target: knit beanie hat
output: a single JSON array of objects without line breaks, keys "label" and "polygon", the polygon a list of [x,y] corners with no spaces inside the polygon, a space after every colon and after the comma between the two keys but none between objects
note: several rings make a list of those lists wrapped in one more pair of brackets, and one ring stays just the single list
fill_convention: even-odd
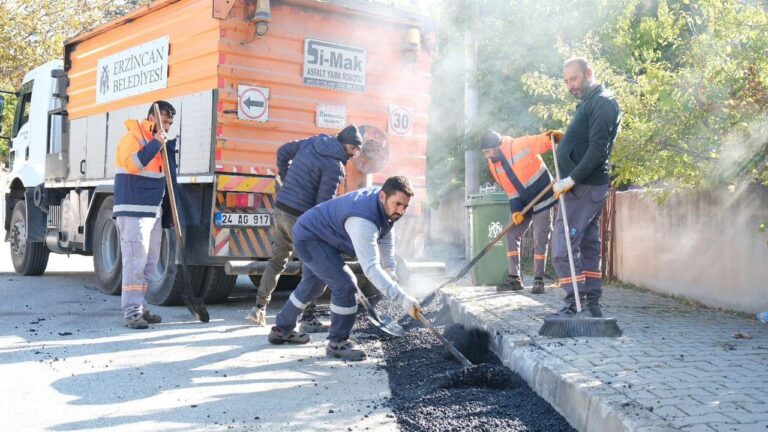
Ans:
[{"label": "knit beanie hat", "polygon": [[343,144],[349,144],[355,146],[359,148],[362,144],[362,137],[358,129],[354,124],[351,124],[340,131],[336,138]]},{"label": "knit beanie hat", "polygon": [[500,134],[490,129],[488,129],[482,136],[480,140],[480,145],[481,149],[489,149],[499,147],[501,144],[502,138]]}]

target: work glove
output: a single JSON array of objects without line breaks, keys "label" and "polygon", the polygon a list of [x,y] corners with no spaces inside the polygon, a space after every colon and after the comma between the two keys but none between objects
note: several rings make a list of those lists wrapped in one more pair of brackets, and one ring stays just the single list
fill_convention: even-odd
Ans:
[{"label": "work glove", "polygon": [[401,305],[405,313],[415,319],[418,319],[418,314],[422,313],[421,307],[418,301],[413,297],[409,295],[404,293],[401,301]]},{"label": "work glove", "polygon": [[554,138],[555,142],[559,144],[565,134],[561,131],[557,130],[550,130],[544,133],[546,136]]},{"label": "work glove", "polygon": [[514,212],[512,215],[512,221],[514,225],[517,225],[522,224],[525,218],[524,215],[520,212]]},{"label": "work glove", "polygon": [[555,198],[559,199],[560,195],[569,191],[575,184],[574,180],[570,176],[556,182],[553,186],[553,190]]}]

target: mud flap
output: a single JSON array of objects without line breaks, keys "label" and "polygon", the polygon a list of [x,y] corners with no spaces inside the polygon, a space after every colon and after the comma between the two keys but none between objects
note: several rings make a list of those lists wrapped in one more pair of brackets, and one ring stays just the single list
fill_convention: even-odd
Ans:
[{"label": "mud flap", "polygon": [[29,242],[44,242],[47,223],[47,215],[40,208],[34,205],[34,188],[27,188],[25,192],[25,196],[27,215],[26,228],[27,226],[27,237]]}]

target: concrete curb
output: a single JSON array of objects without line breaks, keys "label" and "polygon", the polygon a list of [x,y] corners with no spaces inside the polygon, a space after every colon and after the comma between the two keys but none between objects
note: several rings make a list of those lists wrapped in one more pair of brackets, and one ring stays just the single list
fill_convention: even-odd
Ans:
[{"label": "concrete curb", "polygon": [[491,336],[491,348],[505,365],[520,375],[534,391],[549,403],[576,429],[582,432],[662,432],[678,430],[660,418],[639,407],[632,399],[569,365],[559,358],[548,353],[527,336],[523,334],[508,333],[504,334],[491,327],[463,303],[447,294],[446,299],[453,321],[466,327],[476,327],[486,330]]}]

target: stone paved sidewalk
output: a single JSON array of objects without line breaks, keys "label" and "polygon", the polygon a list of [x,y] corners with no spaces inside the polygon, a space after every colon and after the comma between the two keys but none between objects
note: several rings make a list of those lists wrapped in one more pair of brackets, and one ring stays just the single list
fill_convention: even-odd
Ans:
[{"label": "stone paved sidewalk", "polygon": [[[531,386],[560,412],[580,431],[655,431],[678,430],[689,432],[736,431],[768,431],[768,325],[732,314],[690,306],[671,298],[639,290],[607,286],[602,297],[606,316],[615,316],[625,335],[619,338],[586,338],[550,339],[538,335],[543,316],[560,308],[562,291],[549,285],[544,295],[531,295],[529,279],[522,293],[497,293],[494,287],[449,287],[444,290],[454,319],[459,323],[485,326],[494,337],[494,350],[507,365],[522,375]],[[734,336],[738,332],[747,333],[752,339],[741,339]]]}]

